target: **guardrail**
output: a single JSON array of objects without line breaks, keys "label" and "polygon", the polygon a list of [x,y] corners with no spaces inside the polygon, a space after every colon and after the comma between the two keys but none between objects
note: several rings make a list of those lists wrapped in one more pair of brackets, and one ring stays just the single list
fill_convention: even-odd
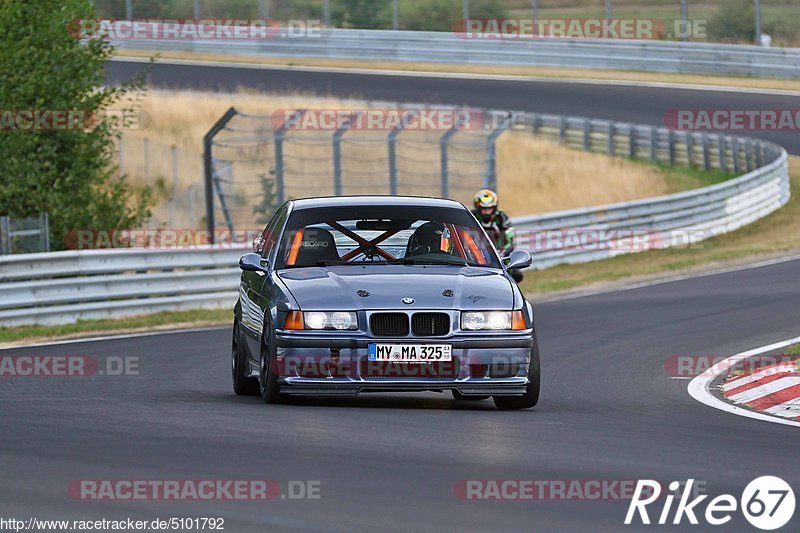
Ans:
[{"label": "guardrail", "polygon": [[453,32],[440,32],[340,29],[325,29],[318,34],[292,38],[283,36],[292,34],[283,29],[270,39],[238,40],[202,40],[129,39],[112,41],[118,48],[160,51],[178,51],[217,54],[345,59],[388,61],[537,66],[596,69],[605,69],[754,76],[759,77],[800,78],[800,48],[768,48],[750,45],[618,39],[487,39],[465,38]]},{"label": "guardrail", "polygon": [[[510,130],[527,129],[537,136],[550,139],[577,149],[648,159],[668,164],[687,163],[702,167],[736,171],[741,176],[714,185],[657,198],[515,218],[514,223],[520,235],[519,248],[531,250],[535,268],[546,268],[557,264],[585,262],[631,252],[691,243],[732,230],[763,217],[786,204],[790,197],[787,152],[778,145],[757,139],[674,131],[653,127],[563,116],[490,112],[508,118]],[[80,319],[104,318],[168,310],[232,306],[236,299],[239,281],[237,259],[247,248],[206,248],[154,250],[140,249],[78,251],[0,256],[0,326],[68,323]],[[553,242],[546,237],[552,233],[576,233],[579,239],[559,238]],[[634,248],[625,244],[645,236]],[[546,247],[537,245],[539,236],[544,236]]]},{"label": "guardrail", "polygon": [[144,314],[168,310],[232,307],[236,300],[239,280],[238,259],[248,248],[209,248],[186,249],[122,249],[71,251],[0,256],[0,325],[5,327],[29,324],[62,324],[84,319],[97,319]]}]

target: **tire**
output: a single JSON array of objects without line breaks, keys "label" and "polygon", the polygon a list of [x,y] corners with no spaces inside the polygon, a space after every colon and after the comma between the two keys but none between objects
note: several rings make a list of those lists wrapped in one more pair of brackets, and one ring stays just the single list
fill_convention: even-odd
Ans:
[{"label": "tire", "polygon": [[485,400],[491,397],[487,395],[485,396],[466,396],[456,390],[452,390],[452,393],[454,400],[461,401],[480,401]]},{"label": "tire", "polygon": [[259,389],[262,399],[267,403],[280,403],[285,402],[287,396],[280,393],[280,386],[278,382],[278,377],[275,373],[273,363],[276,357],[276,349],[273,330],[271,324],[267,321],[262,338],[259,371]]},{"label": "tire", "polygon": [[521,396],[494,396],[493,400],[497,408],[503,410],[515,410],[531,408],[537,405],[539,399],[540,389],[540,360],[538,344],[538,340],[534,336],[528,372],[529,376],[529,382],[526,388],[526,392]]},{"label": "tire", "polygon": [[522,271],[518,269],[513,269],[509,271],[509,272],[516,283],[520,283],[523,281],[524,277]]},{"label": "tire", "polygon": [[236,395],[257,395],[259,391],[258,381],[256,379],[249,377],[247,356],[241,348],[241,339],[238,319],[235,319],[233,324],[232,345],[232,373],[233,389]]}]

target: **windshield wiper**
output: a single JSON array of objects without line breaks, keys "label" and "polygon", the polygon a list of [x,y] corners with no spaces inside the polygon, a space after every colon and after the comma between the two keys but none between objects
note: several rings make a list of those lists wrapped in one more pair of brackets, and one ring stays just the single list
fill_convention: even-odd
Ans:
[{"label": "windshield wiper", "polygon": [[470,266],[466,261],[459,259],[447,259],[443,258],[439,259],[429,258],[424,258],[407,257],[391,262],[393,263],[398,263],[406,265],[442,265],[465,266]]},{"label": "windshield wiper", "polygon": [[325,266],[348,265],[368,265],[385,264],[389,263],[386,261],[368,261],[326,260],[320,260],[315,263],[314,266]]}]

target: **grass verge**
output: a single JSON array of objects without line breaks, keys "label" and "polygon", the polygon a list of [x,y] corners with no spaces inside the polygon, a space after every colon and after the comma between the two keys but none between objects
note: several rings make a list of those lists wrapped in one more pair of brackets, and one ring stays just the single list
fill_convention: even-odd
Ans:
[{"label": "grass verge", "polygon": [[637,277],[671,275],[696,269],[720,266],[764,256],[800,252],[800,196],[800,157],[790,157],[791,186],[794,194],[786,206],[767,217],[730,233],[700,242],[689,248],[676,248],[625,255],[590,263],[557,266],[543,271],[527,273],[521,287],[527,294],[538,295],[580,287],[585,288]]},{"label": "grass verge", "polygon": [[94,333],[113,334],[121,334],[154,331],[187,327],[196,327],[220,325],[229,323],[232,316],[232,309],[169,311],[146,315],[141,315],[115,319],[89,320],[81,320],[74,324],[47,326],[25,326],[9,328],[0,328],[0,344],[13,344],[23,340],[27,342],[33,342],[38,340],[80,338]]},{"label": "grass verge", "polygon": [[[711,74],[698,75],[671,73],[657,73],[617,70],[599,70],[568,68],[493,65],[446,64],[419,62],[348,60],[316,58],[287,58],[267,56],[234,56],[223,54],[163,51],[158,54],[158,58],[167,59],[224,62],[232,62],[281,67],[291,66],[346,69],[388,70],[473,75],[503,75],[561,79],[575,79],[698,85],[731,88],[739,88],[790,91],[800,91],[800,81],[739,76],[719,76]],[[117,50],[116,57],[150,58],[155,52],[144,50]]]}]

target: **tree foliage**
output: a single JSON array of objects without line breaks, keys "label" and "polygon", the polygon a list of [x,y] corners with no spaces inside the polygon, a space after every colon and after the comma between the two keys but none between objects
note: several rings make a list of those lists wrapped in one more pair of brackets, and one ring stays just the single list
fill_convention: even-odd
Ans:
[{"label": "tree foliage", "polygon": [[18,217],[34,216],[42,212],[49,213],[52,245],[56,248],[64,246],[65,237],[71,229],[106,229],[135,227],[149,217],[149,190],[134,194],[124,180],[116,177],[113,162],[115,133],[122,124],[119,120],[102,119],[110,106],[142,86],[142,79],[117,87],[105,87],[105,65],[113,50],[108,42],[99,38],[80,42],[70,30],[75,28],[73,21],[94,18],[93,6],[89,0],[5,0],[0,3],[0,104],[3,110],[75,110],[101,119],[94,127],[54,131],[0,131],[0,154],[4,155],[0,176],[0,213]]},{"label": "tree foliage", "polygon": [[753,0],[727,0],[722,2],[716,14],[709,20],[708,29],[709,38],[714,41],[725,42],[753,42],[755,38],[755,9]]}]

